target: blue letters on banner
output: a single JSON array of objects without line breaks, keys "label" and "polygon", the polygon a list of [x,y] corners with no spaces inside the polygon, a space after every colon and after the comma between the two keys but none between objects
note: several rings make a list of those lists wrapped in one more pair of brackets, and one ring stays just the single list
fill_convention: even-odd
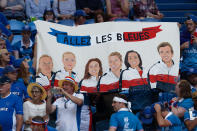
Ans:
[{"label": "blue letters on banner", "polygon": [[89,36],[72,36],[68,35],[68,34],[67,32],[63,32],[56,30],[52,28],[50,28],[52,32],[47,32],[50,34],[54,36],[56,36],[57,42],[59,43],[68,45],[73,46],[90,46],[91,44],[90,39],[91,41],[91,37]]}]

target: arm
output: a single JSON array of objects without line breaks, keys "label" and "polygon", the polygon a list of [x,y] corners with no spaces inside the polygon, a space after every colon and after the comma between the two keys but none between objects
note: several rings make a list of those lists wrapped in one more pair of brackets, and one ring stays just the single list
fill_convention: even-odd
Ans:
[{"label": "arm", "polygon": [[112,14],[111,8],[111,4],[110,0],[106,0],[106,3],[107,15],[111,17],[116,17],[116,14]]},{"label": "arm", "polygon": [[14,5],[16,6],[5,7],[5,9],[16,10],[23,10],[23,6],[21,5]]},{"label": "arm", "polygon": [[23,116],[20,114],[16,114],[16,131],[21,131],[23,123]]},{"label": "arm", "polygon": [[111,127],[110,126],[109,131],[116,131],[116,127]]},{"label": "arm", "polygon": [[182,107],[176,107],[172,106],[172,109],[171,109],[174,114],[179,117],[179,118],[184,116],[184,112],[187,111]]},{"label": "arm", "polygon": [[31,16],[31,11],[30,4],[29,0],[27,0],[25,1],[26,7],[25,5],[26,13],[27,17],[30,18]]},{"label": "arm", "polygon": [[59,17],[60,14],[58,12],[58,8],[57,10],[58,6],[57,4],[58,4],[57,0],[54,0],[53,5],[53,10],[56,17]]},{"label": "arm", "polygon": [[193,129],[197,126],[197,118],[193,119],[195,120],[188,120],[184,121],[185,124],[188,130],[191,131]]},{"label": "arm", "polygon": [[186,48],[189,48],[189,41],[184,42],[182,45],[181,43],[180,49],[182,50]]},{"label": "arm", "polygon": [[56,110],[56,106],[55,106],[51,104],[52,96],[50,89],[47,93],[48,99],[47,97],[46,106],[46,113],[49,114],[55,111]]},{"label": "arm", "polygon": [[124,0],[124,2],[121,2],[121,8],[125,15],[128,15],[129,13],[129,4],[128,0]]}]

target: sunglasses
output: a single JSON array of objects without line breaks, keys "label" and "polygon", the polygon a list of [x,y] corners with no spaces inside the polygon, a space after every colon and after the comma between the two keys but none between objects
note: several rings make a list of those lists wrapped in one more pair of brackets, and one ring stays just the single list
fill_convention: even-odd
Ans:
[{"label": "sunglasses", "polygon": [[8,56],[9,55],[11,54],[9,53],[4,53],[4,55]]},{"label": "sunglasses", "polygon": [[36,94],[41,92],[39,91],[31,91],[32,94],[36,93]]}]

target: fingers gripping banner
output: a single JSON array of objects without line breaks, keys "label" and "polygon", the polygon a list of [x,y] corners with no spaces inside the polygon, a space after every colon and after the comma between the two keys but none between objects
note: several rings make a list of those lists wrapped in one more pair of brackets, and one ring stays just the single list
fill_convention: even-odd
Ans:
[{"label": "fingers gripping banner", "polygon": [[46,89],[51,87],[53,85],[58,87],[58,81],[65,78],[67,76],[73,77],[78,83],[80,87],[80,91],[89,93],[118,91],[131,89],[136,90],[142,89],[158,88],[164,91],[170,91],[175,89],[175,85],[178,77],[180,48],[179,31],[177,23],[147,22],[108,22],[96,24],[91,24],[71,27],[43,21],[36,21],[35,23],[38,31],[37,38],[38,45],[37,48],[37,55],[38,79],[35,80],[43,85],[44,85]]}]

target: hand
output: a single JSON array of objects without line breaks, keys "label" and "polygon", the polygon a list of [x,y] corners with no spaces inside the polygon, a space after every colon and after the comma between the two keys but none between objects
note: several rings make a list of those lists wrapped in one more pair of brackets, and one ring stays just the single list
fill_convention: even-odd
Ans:
[{"label": "hand", "polygon": [[181,45],[181,49],[189,48],[189,41],[185,42]]},{"label": "hand", "polygon": [[146,13],[147,17],[149,17],[153,18],[154,16],[152,13],[148,12]]},{"label": "hand", "polygon": [[197,37],[194,35],[192,35],[192,37],[193,43],[197,44]]},{"label": "hand", "polygon": [[177,101],[177,97],[173,97],[175,98],[172,98],[172,101],[176,102]]},{"label": "hand", "polygon": [[7,9],[8,11],[8,9],[12,10],[12,7],[5,7],[5,9]]},{"label": "hand", "polygon": [[50,89],[49,91],[48,89],[47,94],[48,99],[51,99],[53,95],[52,94]]},{"label": "hand", "polygon": [[155,106],[154,107],[156,112],[160,112],[161,110],[161,106],[159,104],[155,104]]}]

